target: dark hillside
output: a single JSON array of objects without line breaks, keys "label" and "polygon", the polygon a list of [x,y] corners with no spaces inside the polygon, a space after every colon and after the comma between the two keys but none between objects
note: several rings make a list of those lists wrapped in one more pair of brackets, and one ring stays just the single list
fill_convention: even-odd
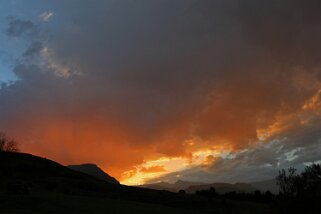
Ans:
[{"label": "dark hillside", "polygon": [[113,190],[114,186],[89,175],[71,170],[53,161],[28,154],[20,153],[0,152],[0,167],[1,171],[0,176],[0,192],[11,194],[32,194],[48,192],[75,194],[85,195],[92,194],[98,194],[108,190]]}]

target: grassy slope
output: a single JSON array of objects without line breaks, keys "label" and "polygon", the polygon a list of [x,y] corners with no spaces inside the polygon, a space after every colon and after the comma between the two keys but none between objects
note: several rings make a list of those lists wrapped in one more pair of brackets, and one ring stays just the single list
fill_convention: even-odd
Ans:
[{"label": "grassy slope", "polygon": [[109,213],[189,213],[263,213],[271,213],[267,206],[260,204],[218,200],[211,200],[193,195],[186,195],[161,191],[145,189],[120,185],[113,185],[85,174],[71,170],[55,162],[28,154],[0,152],[0,213]]}]

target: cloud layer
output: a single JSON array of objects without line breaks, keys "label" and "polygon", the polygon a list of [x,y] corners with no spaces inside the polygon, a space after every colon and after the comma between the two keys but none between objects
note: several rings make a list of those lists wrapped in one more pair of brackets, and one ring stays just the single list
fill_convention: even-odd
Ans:
[{"label": "cloud layer", "polygon": [[[229,150],[229,156],[216,155],[208,156],[206,164],[192,165],[185,171],[168,175],[165,179],[174,179],[177,175],[194,180],[238,180],[255,179],[248,174],[256,170],[264,177],[271,176],[278,167],[318,160],[320,154],[319,117],[320,64],[321,48],[321,5],[318,0],[306,1],[301,0],[269,1],[206,1],[187,0],[183,1],[109,1],[69,1],[63,4],[50,0],[43,12],[34,16],[46,18],[46,22],[38,22],[15,14],[9,19],[5,33],[10,40],[20,40],[25,42],[26,48],[16,59],[13,70],[19,80],[0,89],[0,129],[18,138],[24,151],[46,156],[67,164],[91,161],[103,166],[118,178],[125,172],[147,161],[165,157],[178,157],[190,159],[198,151],[220,147]],[[160,165],[140,168],[144,171],[169,171]],[[286,156],[296,155],[294,160]]]}]

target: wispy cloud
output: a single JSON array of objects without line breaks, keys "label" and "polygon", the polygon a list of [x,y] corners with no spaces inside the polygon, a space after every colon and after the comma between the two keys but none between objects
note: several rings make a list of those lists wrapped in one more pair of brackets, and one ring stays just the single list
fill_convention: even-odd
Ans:
[{"label": "wispy cloud", "polygon": [[54,15],[54,12],[50,11],[46,11],[44,12],[39,15],[39,19],[44,22],[48,22]]}]

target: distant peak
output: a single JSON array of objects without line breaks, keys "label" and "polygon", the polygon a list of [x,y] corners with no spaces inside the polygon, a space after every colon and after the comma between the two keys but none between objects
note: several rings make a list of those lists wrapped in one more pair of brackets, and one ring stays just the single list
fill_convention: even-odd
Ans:
[{"label": "distant peak", "polygon": [[181,180],[177,180],[175,183],[175,184],[186,183],[186,181]]},{"label": "distant peak", "polygon": [[92,163],[86,163],[82,164],[79,164],[80,167],[81,165],[84,166],[89,166],[98,167],[96,164]]},{"label": "distant peak", "polygon": [[164,181],[160,181],[159,184],[168,184],[168,183]]},{"label": "distant peak", "polygon": [[119,184],[119,182],[113,177],[112,177],[95,164],[91,163],[86,163],[84,164],[77,165],[73,165],[67,166],[71,169],[85,173],[93,176],[106,181],[110,183]]}]

